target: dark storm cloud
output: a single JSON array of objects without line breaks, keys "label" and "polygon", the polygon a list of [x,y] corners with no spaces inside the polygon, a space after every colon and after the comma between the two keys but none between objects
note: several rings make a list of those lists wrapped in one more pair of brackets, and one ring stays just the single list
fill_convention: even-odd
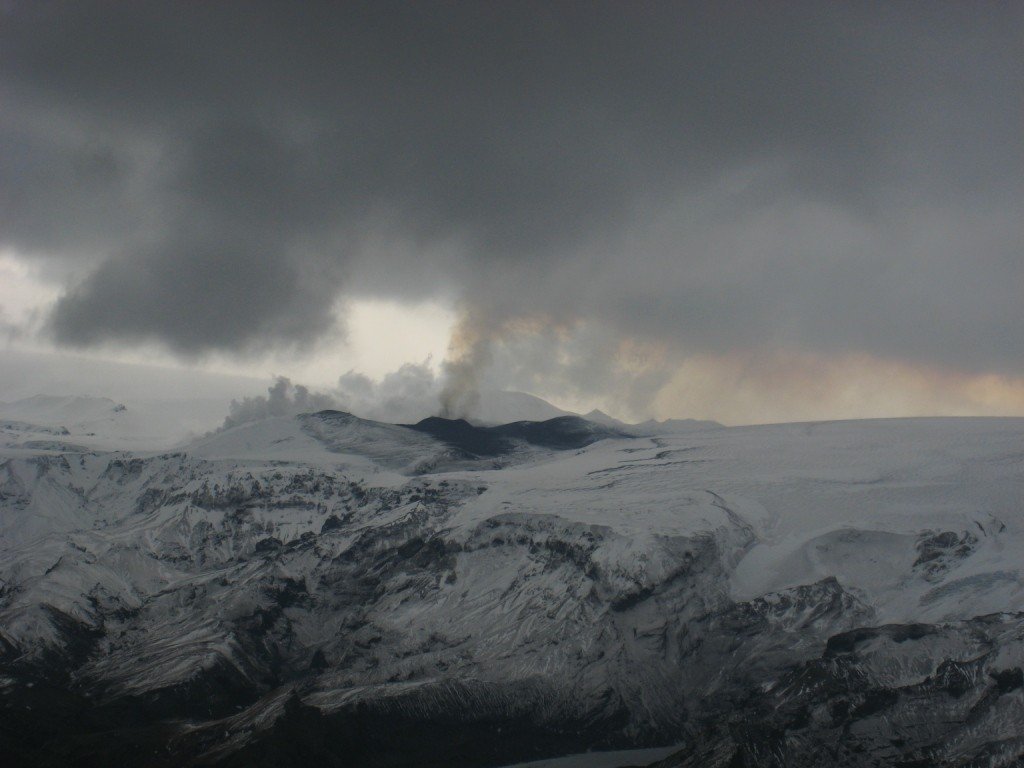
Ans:
[{"label": "dark storm cloud", "polygon": [[251,337],[309,339],[327,330],[330,318],[320,308],[330,301],[330,292],[299,283],[298,271],[289,261],[279,243],[262,241],[239,234],[230,239],[209,235],[190,242],[182,233],[175,236],[169,253],[164,243],[152,250],[141,248],[108,259],[62,299],[55,319],[61,339],[80,346],[111,339],[160,338],[176,349],[187,352],[207,347],[242,348]]},{"label": "dark storm cloud", "polygon": [[57,304],[50,327],[67,344],[157,339],[184,353],[311,341],[330,327],[335,299],[354,294],[455,297],[496,330],[510,317],[541,316],[560,322],[591,318],[616,332],[670,342],[684,352],[788,344],[813,350],[856,351],[1001,371],[1024,372],[1022,182],[1022,11],[1015,4],[449,3],[49,3],[9,3],[0,26],[0,244],[63,261],[83,276]]}]

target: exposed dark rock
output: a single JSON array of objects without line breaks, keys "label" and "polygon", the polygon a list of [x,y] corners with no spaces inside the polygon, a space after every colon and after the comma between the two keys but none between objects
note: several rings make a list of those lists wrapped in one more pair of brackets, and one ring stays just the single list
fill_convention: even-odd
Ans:
[{"label": "exposed dark rock", "polygon": [[518,445],[524,444],[558,450],[579,449],[602,439],[626,436],[622,432],[572,416],[563,416],[540,422],[518,422],[492,427],[475,426],[462,419],[447,419],[440,417],[429,417],[413,425],[404,425],[411,429],[428,434],[461,451],[467,456],[484,457],[500,456],[515,451]]}]

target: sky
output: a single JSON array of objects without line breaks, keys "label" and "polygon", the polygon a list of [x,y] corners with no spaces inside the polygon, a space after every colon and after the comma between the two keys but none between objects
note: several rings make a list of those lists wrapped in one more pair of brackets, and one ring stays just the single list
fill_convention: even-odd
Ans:
[{"label": "sky", "polygon": [[0,362],[9,372],[34,357],[155,364],[181,370],[266,378],[278,374],[326,391],[358,376],[378,384],[413,365],[439,390],[439,411],[471,415],[478,388],[528,391],[575,410],[597,407],[624,418],[710,417],[728,423],[910,415],[1024,415],[1024,6],[1018,3],[450,2],[446,3],[66,2],[4,0],[0,6]]}]

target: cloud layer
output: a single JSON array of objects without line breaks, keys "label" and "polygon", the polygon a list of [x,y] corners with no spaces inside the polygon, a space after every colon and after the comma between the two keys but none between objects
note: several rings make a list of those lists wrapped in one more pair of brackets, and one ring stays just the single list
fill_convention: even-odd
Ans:
[{"label": "cloud layer", "polygon": [[[159,342],[184,355],[311,344],[334,326],[338,298],[368,295],[404,299],[445,298],[462,306],[480,344],[526,345],[532,354],[503,368],[521,386],[545,370],[581,390],[619,387],[625,349],[655,349],[666,363],[659,377],[640,364],[648,385],[688,356],[793,348],[809,355],[863,355],[968,371],[1024,375],[1024,238],[1019,207],[1024,195],[1022,9],[1014,4],[535,3],[62,3],[8,2],[0,14],[0,246],[46,261],[69,282],[48,323],[56,339],[67,344]],[[468,360],[494,360],[493,349],[471,347]]]}]

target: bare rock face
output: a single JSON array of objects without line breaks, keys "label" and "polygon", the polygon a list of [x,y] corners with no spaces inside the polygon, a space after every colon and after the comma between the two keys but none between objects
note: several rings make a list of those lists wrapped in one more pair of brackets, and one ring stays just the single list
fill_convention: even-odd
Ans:
[{"label": "bare rock face", "polygon": [[[1018,568],[1021,466],[1011,461],[1024,429],[953,426],[778,428],[633,438],[573,417],[484,428],[440,420],[408,428],[327,412],[237,427],[169,455],[19,447],[4,449],[0,472],[0,742],[12,765],[185,765],[490,766],[593,749],[680,744],[660,766],[1014,766],[1024,751],[1024,617]],[[923,461],[906,444],[942,445],[942,461]],[[850,459],[881,440],[895,447],[853,465]]]},{"label": "bare rock face", "polygon": [[793,665],[740,707],[722,712],[720,722],[695,732],[685,750],[657,764],[663,768],[679,766],[851,766],[1018,765],[1024,744],[1019,727],[1024,709],[1024,649],[1024,615],[986,616],[942,626],[923,624],[862,627],[830,637],[821,656]]}]

